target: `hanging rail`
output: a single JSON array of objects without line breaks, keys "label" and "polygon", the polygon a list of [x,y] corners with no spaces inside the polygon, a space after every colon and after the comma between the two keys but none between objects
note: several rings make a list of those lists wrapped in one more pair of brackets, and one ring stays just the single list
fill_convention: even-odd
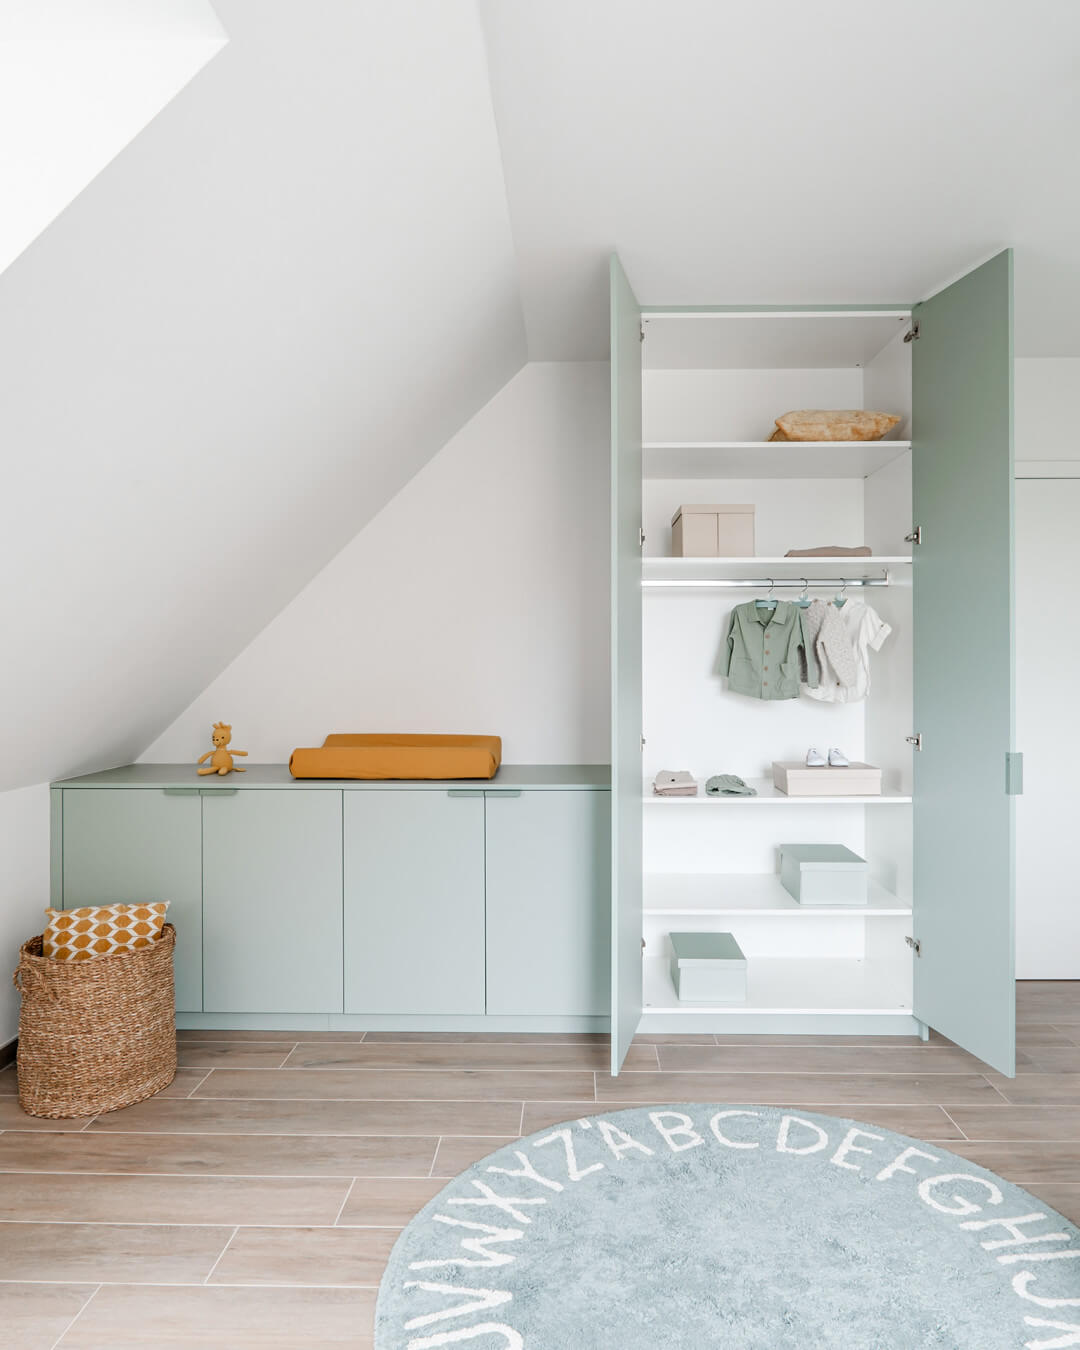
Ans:
[{"label": "hanging rail", "polygon": [[793,578],[776,580],[770,577],[752,579],[730,578],[642,579],[642,588],[685,588],[689,587],[775,589],[795,589],[801,591],[813,588],[835,589],[839,587],[882,587],[891,585],[891,574],[886,570],[881,577],[861,577],[851,578],[835,577],[824,579]]}]

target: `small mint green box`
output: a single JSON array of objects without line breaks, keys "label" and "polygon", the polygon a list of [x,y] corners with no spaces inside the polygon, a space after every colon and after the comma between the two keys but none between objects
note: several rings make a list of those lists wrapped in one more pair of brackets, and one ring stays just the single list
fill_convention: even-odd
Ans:
[{"label": "small mint green box", "polygon": [[780,846],[780,880],[785,889],[802,905],[861,906],[868,902],[868,862],[846,846],[835,844],[785,844]]},{"label": "small mint green box", "polygon": [[685,932],[668,935],[672,950],[671,975],[675,989],[680,1001],[716,1004],[745,1002],[747,998],[747,961],[741,949],[731,933]]}]

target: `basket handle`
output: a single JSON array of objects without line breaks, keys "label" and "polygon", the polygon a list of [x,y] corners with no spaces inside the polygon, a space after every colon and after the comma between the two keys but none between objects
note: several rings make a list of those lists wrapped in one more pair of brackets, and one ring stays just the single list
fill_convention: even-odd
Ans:
[{"label": "basket handle", "polygon": [[55,1002],[58,996],[52,982],[46,978],[38,980],[38,972],[30,961],[23,961],[14,971],[12,977],[12,983],[23,998],[32,993],[43,993]]}]

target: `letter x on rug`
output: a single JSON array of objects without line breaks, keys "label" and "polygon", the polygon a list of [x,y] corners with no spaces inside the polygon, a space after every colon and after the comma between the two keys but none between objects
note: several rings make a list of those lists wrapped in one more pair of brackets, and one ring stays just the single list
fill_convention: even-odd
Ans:
[{"label": "letter x on rug", "polygon": [[413,1219],[395,1245],[380,1289],[376,1318],[375,1350],[427,1350],[450,1345],[475,1350],[914,1350],[1058,1350],[1080,1345],[1080,1230],[1019,1188],[939,1147],[849,1120],[774,1107],[688,1104],[628,1110],[573,1120],[500,1149],[456,1178]]}]

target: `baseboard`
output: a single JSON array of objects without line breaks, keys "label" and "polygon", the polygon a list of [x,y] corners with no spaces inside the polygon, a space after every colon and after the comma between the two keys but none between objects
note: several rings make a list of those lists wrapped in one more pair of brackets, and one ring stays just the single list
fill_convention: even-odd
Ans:
[{"label": "baseboard", "polygon": [[176,1014],[177,1029],[320,1031],[472,1032],[527,1033],[609,1032],[610,1018],[598,1016],[503,1016],[299,1014],[250,1013],[189,1013]]},{"label": "baseboard", "polygon": [[4,1045],[0,1047],[0,1071],[16,1060],[18,1040],[16,1036]]}]

